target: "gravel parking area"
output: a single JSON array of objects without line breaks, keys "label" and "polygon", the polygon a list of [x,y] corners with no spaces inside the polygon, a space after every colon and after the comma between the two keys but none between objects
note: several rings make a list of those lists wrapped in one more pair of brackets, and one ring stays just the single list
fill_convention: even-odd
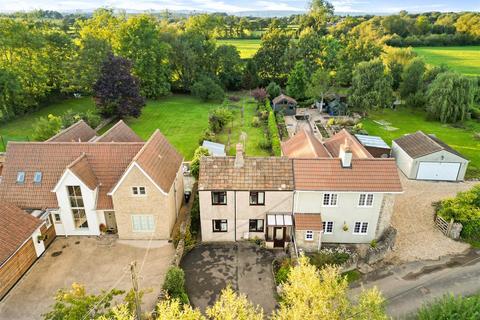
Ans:
[{"label": "gravel parking area", "polygon": [[145,311],[153,309],[162,286],[164,277],[175,253],[173,244],[163,241],[146,241],[134,240],[130,241],[120,240],[114,237],[99,238],[95,237],[58,237],[52,244],[10,292],[0,303],[0,319],[30,320],[35,319],[42,319],[41,315],[50,310],[50,306],[54,303],[54,295],[59,288],[66,288],[70,289],[73,282],[84,284],[89,293],[100,294],[103,289],[107,290],[113,286],[118,289],[128,291],[131,287],[129,268],[131,261],[137,260],[139,273],[139,287],[145,291],[142,307]]},{"label": "gravel parking area", "polygon": [[460,183],[446,182],[434,182],[407,180],[400,171],[404,193],[396,197],[393,217],[391,223],[398,231],[396,243],[394,249],[385,260],[395,263],[419,260],[434,260],[446,255],[462,253],[469,248],[469,245],[461,242],[452,240],[443,235],[435,226],[433,221],[434,211],[432,203],[442,199],[455,196],[457,192],[468,190],[479,182],[464,182]]}]

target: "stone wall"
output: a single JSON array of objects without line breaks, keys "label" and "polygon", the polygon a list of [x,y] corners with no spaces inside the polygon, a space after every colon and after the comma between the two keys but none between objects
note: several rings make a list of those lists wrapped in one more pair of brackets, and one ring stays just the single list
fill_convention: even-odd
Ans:
[{"label": "stone wall", "polygon": [[379,219],[377,225],[376,233],[375,237],[376,239],[380,238],[380,236],[384,234],[387,229],[390,225],[391,219],[393,214],[394,204],[394,198],[395,196],[391,194],[384,194],[382,205],[380,211]]},{"label": "stone wall", "polygon": [[305,235],[306,231],[302,230],[296,230],[295,233],[295,237],[297,248],[298,250],[302,250],[306,252],[315,252],[319,251],[321,242],[321,232],[319,231],[314,231],[313,234],[313,239],[311,240],[305,240]]},{"label": "stone wall", "polygon": [[385,256],[388,251],[394,246],[396,238],[397,233],[396,229],[390,226],[383,234],[377,243],[376,247],[370,247],[367,251],[365,261],[368,264],[373,264],[382,260]]}]

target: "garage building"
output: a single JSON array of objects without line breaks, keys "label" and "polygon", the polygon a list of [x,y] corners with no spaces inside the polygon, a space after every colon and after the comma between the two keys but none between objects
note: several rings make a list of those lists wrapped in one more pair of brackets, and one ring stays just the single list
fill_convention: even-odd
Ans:
[{"label": "garage building", "polygon": [[45,250],[44,236],[40,231],[45,230],[45,221],[33,216],[13,205],[5,203],[0,203],[0,297],[0,301]]},{"label": "garage building", "polygon": [[397,165],[407,178],[419,180],[448,181],[463,181],[469,161],[465,157],[433,135],[428,135],[421,131],[415,133],[406,135],[392,142],[392,155],[396,160]]}]

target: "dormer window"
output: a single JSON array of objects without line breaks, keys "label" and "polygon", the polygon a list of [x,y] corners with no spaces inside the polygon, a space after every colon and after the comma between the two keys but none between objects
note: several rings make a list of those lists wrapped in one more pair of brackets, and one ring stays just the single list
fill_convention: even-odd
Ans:
[{"label": "dormer window", "polygon": [[25,180],[25,172],[21,171],[20,171],[17,173],[17,177],[16,182],[20,184],[23,184]]},{"label": "dormer window", "polygon": [[42,179],[42,172],[38,171],[34,173],[34,183],[38,184],[41,183]]}]

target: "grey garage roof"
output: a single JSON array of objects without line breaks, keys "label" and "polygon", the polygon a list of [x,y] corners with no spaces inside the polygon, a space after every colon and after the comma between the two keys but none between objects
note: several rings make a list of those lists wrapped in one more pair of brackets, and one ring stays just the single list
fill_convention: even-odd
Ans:
[{"label": "grey garage roof", "polygon": [[445,143],[436,137],[432,135],[428,135],[421,131],[417,131],[416,133],[406,135],[393,141],[402,149],[412,158],[417,158],[437,152],[444,150],[456,155],[464,159],[469,160]]},{"label": "grey garage roof", "polygon": [[390,148],[382,138],[378,136],[363,135],[361,134],[355,134],[355,136],[360,142],[363,146],[370,147],[381,148],[390,149]]}]

